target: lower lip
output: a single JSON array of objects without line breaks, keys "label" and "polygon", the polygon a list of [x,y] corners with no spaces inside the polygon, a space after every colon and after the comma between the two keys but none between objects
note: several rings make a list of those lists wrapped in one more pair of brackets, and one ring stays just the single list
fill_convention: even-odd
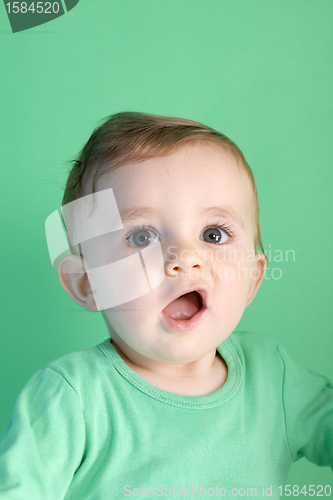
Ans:
[{"label": "lower lip", "polygon": [[207,308],[206,307],[202,307],[199,312],[194,315],[193,317],[188,320],[181,320],[166,316],[162,311],[161,316],[166,324],[170,328],[175,331],[186,331],[191,329],[195,327],[200,321],[205,314],[207,310]]}]

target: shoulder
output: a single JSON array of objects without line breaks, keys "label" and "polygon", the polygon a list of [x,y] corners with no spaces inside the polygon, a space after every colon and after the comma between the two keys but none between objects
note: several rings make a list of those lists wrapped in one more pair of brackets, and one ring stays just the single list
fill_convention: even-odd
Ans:
[{"label": "shoulder", "polygon": [[315,371],[308,369],[290,357],[286,350],[283,346],[264,335],[252,332],[239,331],[232,333],[228,339],[230,343],[240,358],[245,370],[261,377],[263,373],[268,380],[268,378],[281,381],[284,388],[298,387],[301,385],[311,386],[309,385],[321,386],[326,384],[330,385],[330,381],[324,376]]},{"label": "shoulder", "polygon": [[255,332],[245,331],[234,331],[228,338],[231,344],[244,352],[245,355],[250,353],[253,355],[263,354],[276,356],[279,352],[279,347],[277,342],[261,334]]},{"label": "shoulder", "polygon": [[40,370],[44,377],[54,377],[59,378],[59,376],[67,381],[67,383],[73,387],[88,380],[92,381],[98,377],[99,373],[110,367],[110,362],[106,357],[101,346],[109,341],[109,338],[103,342],[95,346],[83,349],[70,353],[51,361]]},{"label": "shoulder", "polygon": [[282,377],[284,368],[283,360],[280,353],[279,344],[270,338],[258,333],[246,331],[238,331],[232,333],[228,338],[229,343],[236,353],[244,369],[248,374],[257,375],[261,377],[263,372],[270,375],[270,377]]},{"label": "shoulder", "polygon": [[104,401],[105,395],[111,393],[114,382],[114,369],[110,359],[106,356],[103,347],[110,340],[109,339],[96,346],[76,351],[53,360],[33,374],[21,391],[17,399],[18,409],[23,408],[24,415],[28,407],[31,418],[35,420],[47,411],[53,413],[65,411],[68,415],[77,414],[77,419],[83,419],[80,412],[86,408],[92,408]]}]

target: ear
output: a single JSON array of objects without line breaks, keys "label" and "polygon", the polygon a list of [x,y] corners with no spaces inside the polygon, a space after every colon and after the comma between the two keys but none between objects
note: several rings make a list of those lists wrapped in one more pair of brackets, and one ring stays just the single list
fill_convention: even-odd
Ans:
[{"label": "ear", "polygon": [[259,253],[255,255],[255,260],[254,265],[251,271],[251,280],[246,306],[250,305],[255,297],[260,286],[264,278],[265,273],[267,264],[267,260],[265,255]]},{"label": "ear", "polygon": [[62,257],[58,264],[58,268],[57,269],[60,282],[63,288],[74,301],[86,309],[94,312],[98,311],[94,297],[93,291],[86,272],[83,267],[82,257],[77,255],[69,254]]}]

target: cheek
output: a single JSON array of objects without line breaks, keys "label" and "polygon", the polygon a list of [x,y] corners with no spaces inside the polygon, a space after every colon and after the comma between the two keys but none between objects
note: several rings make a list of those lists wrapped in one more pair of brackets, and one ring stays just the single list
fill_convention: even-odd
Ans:
[{"label": "cheek", "polygon": [[212,272],[214,277],[216,276],[220,281],[226,285],[230,284],[232,282],[237,283],[240,287],[249,282],[251,278],[251,274],[252,264],[244,259],[232,258],[227,258],[221,261],[215,260],[209,267],[209,271]]},{"label": "cheek", "polygon": [[104,310],[103,314],[107,319],[109,323],[117,333],[123,332],[130,335],[140,330],[140,325],[146,324],[148,318],[147,311],[153,310],[152,309],[154,302],[151,292],[139,298],[134,300],[112,308]]},{"label": "cheek", "polygon": [[214,280],[219,289],[224,302],[229,304],[228,305],[232,308],[242,307],[246,302],[251,279],[251,273],[252,265],[242,260],[235,261],[231,261],[220,263],[215,262],[213,272],[214,276]]},{"label": "cheek", "polygon": [[217,306],[214,313],[217,322],[222,325],[224,329],[230,333],[234,330],[241,319],[246,308],[249,286],[245,271],[240,268],[234,263],[220,267],[220,274],[218,280],[214,285],[218,289],[218,293],[216,295],[216,302]]}]

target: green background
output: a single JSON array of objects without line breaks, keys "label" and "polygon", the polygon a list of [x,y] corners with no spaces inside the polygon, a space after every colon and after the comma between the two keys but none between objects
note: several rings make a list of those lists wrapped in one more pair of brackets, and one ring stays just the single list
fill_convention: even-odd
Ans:
[{"label": "green background", "polygon": [[[61,287],[49,259],[44,232],[44,222],[48,215],[60,206],[68,162],[79,151],[100,119],[115,112],[130,110],[185,117],[205,123],[231,137],[241,148],[254,172],[258,186],[264,247],[271,252],[271,268],[281,267],[282,279],[265,279],[254,302],[246,311],[237,329],[256,331],[283,345],[291,357],[308,367],[333,378],[332,293],[332,137],[333,77],[332,60],[333,38],[333,4],[331,0],[162,0],[81,0],[73,10],[50,23],[13,35],[4,7],[0,6],[1,126],[1,351],[1,400],[0,433],[4,431],[12,413],[17,395],[32,374],[51,360],[75,350],[95,345],[108,337],[101,314],[87,313],[70,299]],[[303,459],[293,465],[289,477],[290,484],[332,484],[332,469],[318,467]],[[273,262],[277,250],[295,250],[295,262]]]}]

